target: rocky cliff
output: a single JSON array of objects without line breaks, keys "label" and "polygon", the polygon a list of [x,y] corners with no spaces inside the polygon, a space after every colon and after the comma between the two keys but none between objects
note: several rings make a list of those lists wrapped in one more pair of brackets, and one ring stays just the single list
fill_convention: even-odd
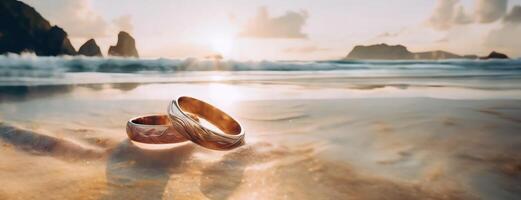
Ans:
[{"label": "rocky cliff", "polygon": [[136,47],[134,38],[127,33],[128,32],[120,31],[118,35],[118,40],[116,45],[114,46],[110,46],[109,50],[108,51],[108,55],[112,56],[133,57],[139,57]]},{"label": "rocky cliff", "polygon": [[99,47],[96,43],[94,39],[90,39],[82,45],[79,49],[78,53],[79,55],[92,56],[100,56],[101,58],[102,54],[101,51]]},{"label": "rocky cliff", "polygon": [[0,0],[0,54],[11,52],[14,53],[20,53],[26,51],[34,52],[37,55],[44,56],[69,55],[75,55],[76,51],[70,42],[65,31],[57,26],[51,26],[49,22],[45,19],[33,8],[19,1],[13,0]]}]

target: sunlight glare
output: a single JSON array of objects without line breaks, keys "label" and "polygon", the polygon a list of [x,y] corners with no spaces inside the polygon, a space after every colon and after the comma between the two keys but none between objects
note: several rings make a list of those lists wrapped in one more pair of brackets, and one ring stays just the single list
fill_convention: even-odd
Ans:
[{"label": "sunlight glare", "polygon": [[233,49],[234,42],[232,37],[231,35],[217,34],[215,35],[210,37],[209,41],[211,49],[222,56],[226,58],[230,56]]},{"label": "sunlight glare", "polygon": [[210,24],[206,25],[201,31],[199,35],[195,36],[194,35],[194,39],[200,43],[200,44],[205,46],[211,51],[215,54],[221,55],[224,59],[228,59],[233,56],[234,49],[236,36],[238,31],[238,27],[228,22],[217,22],[219,23]]}]

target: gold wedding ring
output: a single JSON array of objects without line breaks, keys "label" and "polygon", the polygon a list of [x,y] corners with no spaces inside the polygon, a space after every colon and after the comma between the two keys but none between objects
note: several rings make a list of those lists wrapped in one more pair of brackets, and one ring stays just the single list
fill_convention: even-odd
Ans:
[{"label": "gold wedding ring", "polygon": [[127,123],[126,130],[128,136],[131,140],[142,143],[151,144],[163,144],[183,142],[188,140],[184,136],[180,134],[173,128],[168,116],[166,115],[147,115],[130,119]]},{"label": "gold wedding ring", "polygon": [[[168,115],[171,121],[173,128],[187,139],[199,145],[210,149],[219,150],[228,150],[233,149],[242,145],[245,143],[244,139],[245,133],[240,123],[224,112],[217,108],[205,102],[191,97],[182,96],[173,100],[170,104],[168,110]],[[208,123],[203,123],[203,121]]]}]

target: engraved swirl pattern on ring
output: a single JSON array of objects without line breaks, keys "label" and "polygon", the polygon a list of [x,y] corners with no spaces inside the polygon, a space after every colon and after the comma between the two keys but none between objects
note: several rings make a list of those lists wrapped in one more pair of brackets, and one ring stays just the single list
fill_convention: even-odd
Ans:
[{"label": "engraved swirl pattern on ring", "polygon": [[172,123],[172,125],[177,131],[188,139],[197,144],[211,149],[218,150],[227,150],[235,148],[240,146],[244,144],[244,134],[236,135],[228,135],[230,134],[223,135],[214,133],[214,132],[203,127],[199,124],[190,119],[184,114],[182,112],[176,100],[173,100],[169,106],[168,113]]},{"label": "engraved swirl pattern on ring", "polygon": [[[143,143],[156,144],[162,144],[182,142],[187,141],[185,137],[177,132],[171,125],[149,125],[137,124],[132,122],[135,118],[127,121],[126,131],[129,138],[134,141]],[[149,117],[148,115],[143,117]]]}]

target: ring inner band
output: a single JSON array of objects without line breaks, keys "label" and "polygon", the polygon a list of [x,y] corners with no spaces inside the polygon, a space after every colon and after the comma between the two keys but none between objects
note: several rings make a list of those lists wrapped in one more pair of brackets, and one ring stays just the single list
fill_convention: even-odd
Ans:
[{"label": "ring inner band", "polygon": [[189,113],[197,116],[198,117],[202,118],[211,123],[222,131],[226,134],[237,135],[241,133],[241,128],[240,124],[227,114],[215,107],[209,104],[194,98],[184,96],[178,99],[178,104],[181,109],[185,114]]},{"label": "ring inner band", "polygon": [[152,116],[148,116],[136,118],[130,121],[133,123],[141,125],[171,125],[171,121],[169,119],[167,115],[150,115]]}]

